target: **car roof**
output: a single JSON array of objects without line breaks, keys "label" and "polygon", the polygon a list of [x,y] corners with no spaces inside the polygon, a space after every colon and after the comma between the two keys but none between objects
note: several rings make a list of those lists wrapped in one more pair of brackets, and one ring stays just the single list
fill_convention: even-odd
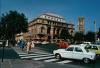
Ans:
[{"label": "car roof", "polygon": [[85,48],[79,45],[71,45],[68,47],[78,47]]}]

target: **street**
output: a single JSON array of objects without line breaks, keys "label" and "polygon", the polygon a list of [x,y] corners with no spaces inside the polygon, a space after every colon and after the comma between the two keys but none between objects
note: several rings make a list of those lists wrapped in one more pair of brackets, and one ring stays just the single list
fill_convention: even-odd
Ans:
[{"label": "street", "polygon": [[[10,60],[9,60],[13,66],[16,65],[18,65],[17,68],[22,68],[20,67],[19,62],[23,64],[21,66],[24,66],[24,62],[26,64],[28,62],[29,62],[34,65],[33,61],[37,62],[35,63],[39,63],[43,64],[39,66],[42,68],[56,68],[54,67],[63,68],[65,67],[70,68],[79,68],[77,67],[84,68],[99,68],[100,60],[96,60],[96,61],[97,62],[93,63],[86,64],[81,61],[75,60],[65,59],[61,60],[55,59],[54,55],[50,53],[37,49],[36,48],[31,50],[30,54],[27,54],[25,50],[23,51],[21,51],[18,47],[15,47],[11,48],[5,48],[4,53],[4,65],[2,62],[1,64],[3,65],[0,65],[4,68],[3,66],[6,64],[7,64],[8,66],[9,61],[8,63],[7,59],[12,59]],[[0,48],[0,60],[2,57],[2,48]],[[5,60],[7,62],[5,63]],[[16,68],[15,66],[14,68]],[[0,61],[1,62],[1,59]]]}]

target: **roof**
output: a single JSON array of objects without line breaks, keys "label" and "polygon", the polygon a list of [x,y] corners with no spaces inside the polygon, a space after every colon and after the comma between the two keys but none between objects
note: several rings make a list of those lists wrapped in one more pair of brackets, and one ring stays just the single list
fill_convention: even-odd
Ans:
[{"label": "roof", "polygon": [[57,14],[48,12],[49,13],[44,13],[44,15],[48,15],[60,18],[65,18]]}]

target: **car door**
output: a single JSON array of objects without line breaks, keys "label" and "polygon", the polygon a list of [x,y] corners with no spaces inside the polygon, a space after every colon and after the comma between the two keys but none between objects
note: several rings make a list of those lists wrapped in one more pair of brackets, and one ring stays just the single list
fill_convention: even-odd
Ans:
[{"label": "car door", "polygon": [[64,54],[63,52],[63,57],[66,58],[72,58],[74,47],[68,47],[67,50],[66,48]]},{"label": "car door", "polygon": [[75,47],[74,51],[73,52],[73,59],[82,59],[84,56],[83,50],[79,47]]}]

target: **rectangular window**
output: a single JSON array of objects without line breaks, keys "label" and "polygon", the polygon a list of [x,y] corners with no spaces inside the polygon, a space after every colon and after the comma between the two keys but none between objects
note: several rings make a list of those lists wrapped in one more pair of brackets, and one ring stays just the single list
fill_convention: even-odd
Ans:
[{"label": "rectangular window", "polygon": [[78,52],[83,52],[81,48],[77,47],[75,47],[75,51]]}]

